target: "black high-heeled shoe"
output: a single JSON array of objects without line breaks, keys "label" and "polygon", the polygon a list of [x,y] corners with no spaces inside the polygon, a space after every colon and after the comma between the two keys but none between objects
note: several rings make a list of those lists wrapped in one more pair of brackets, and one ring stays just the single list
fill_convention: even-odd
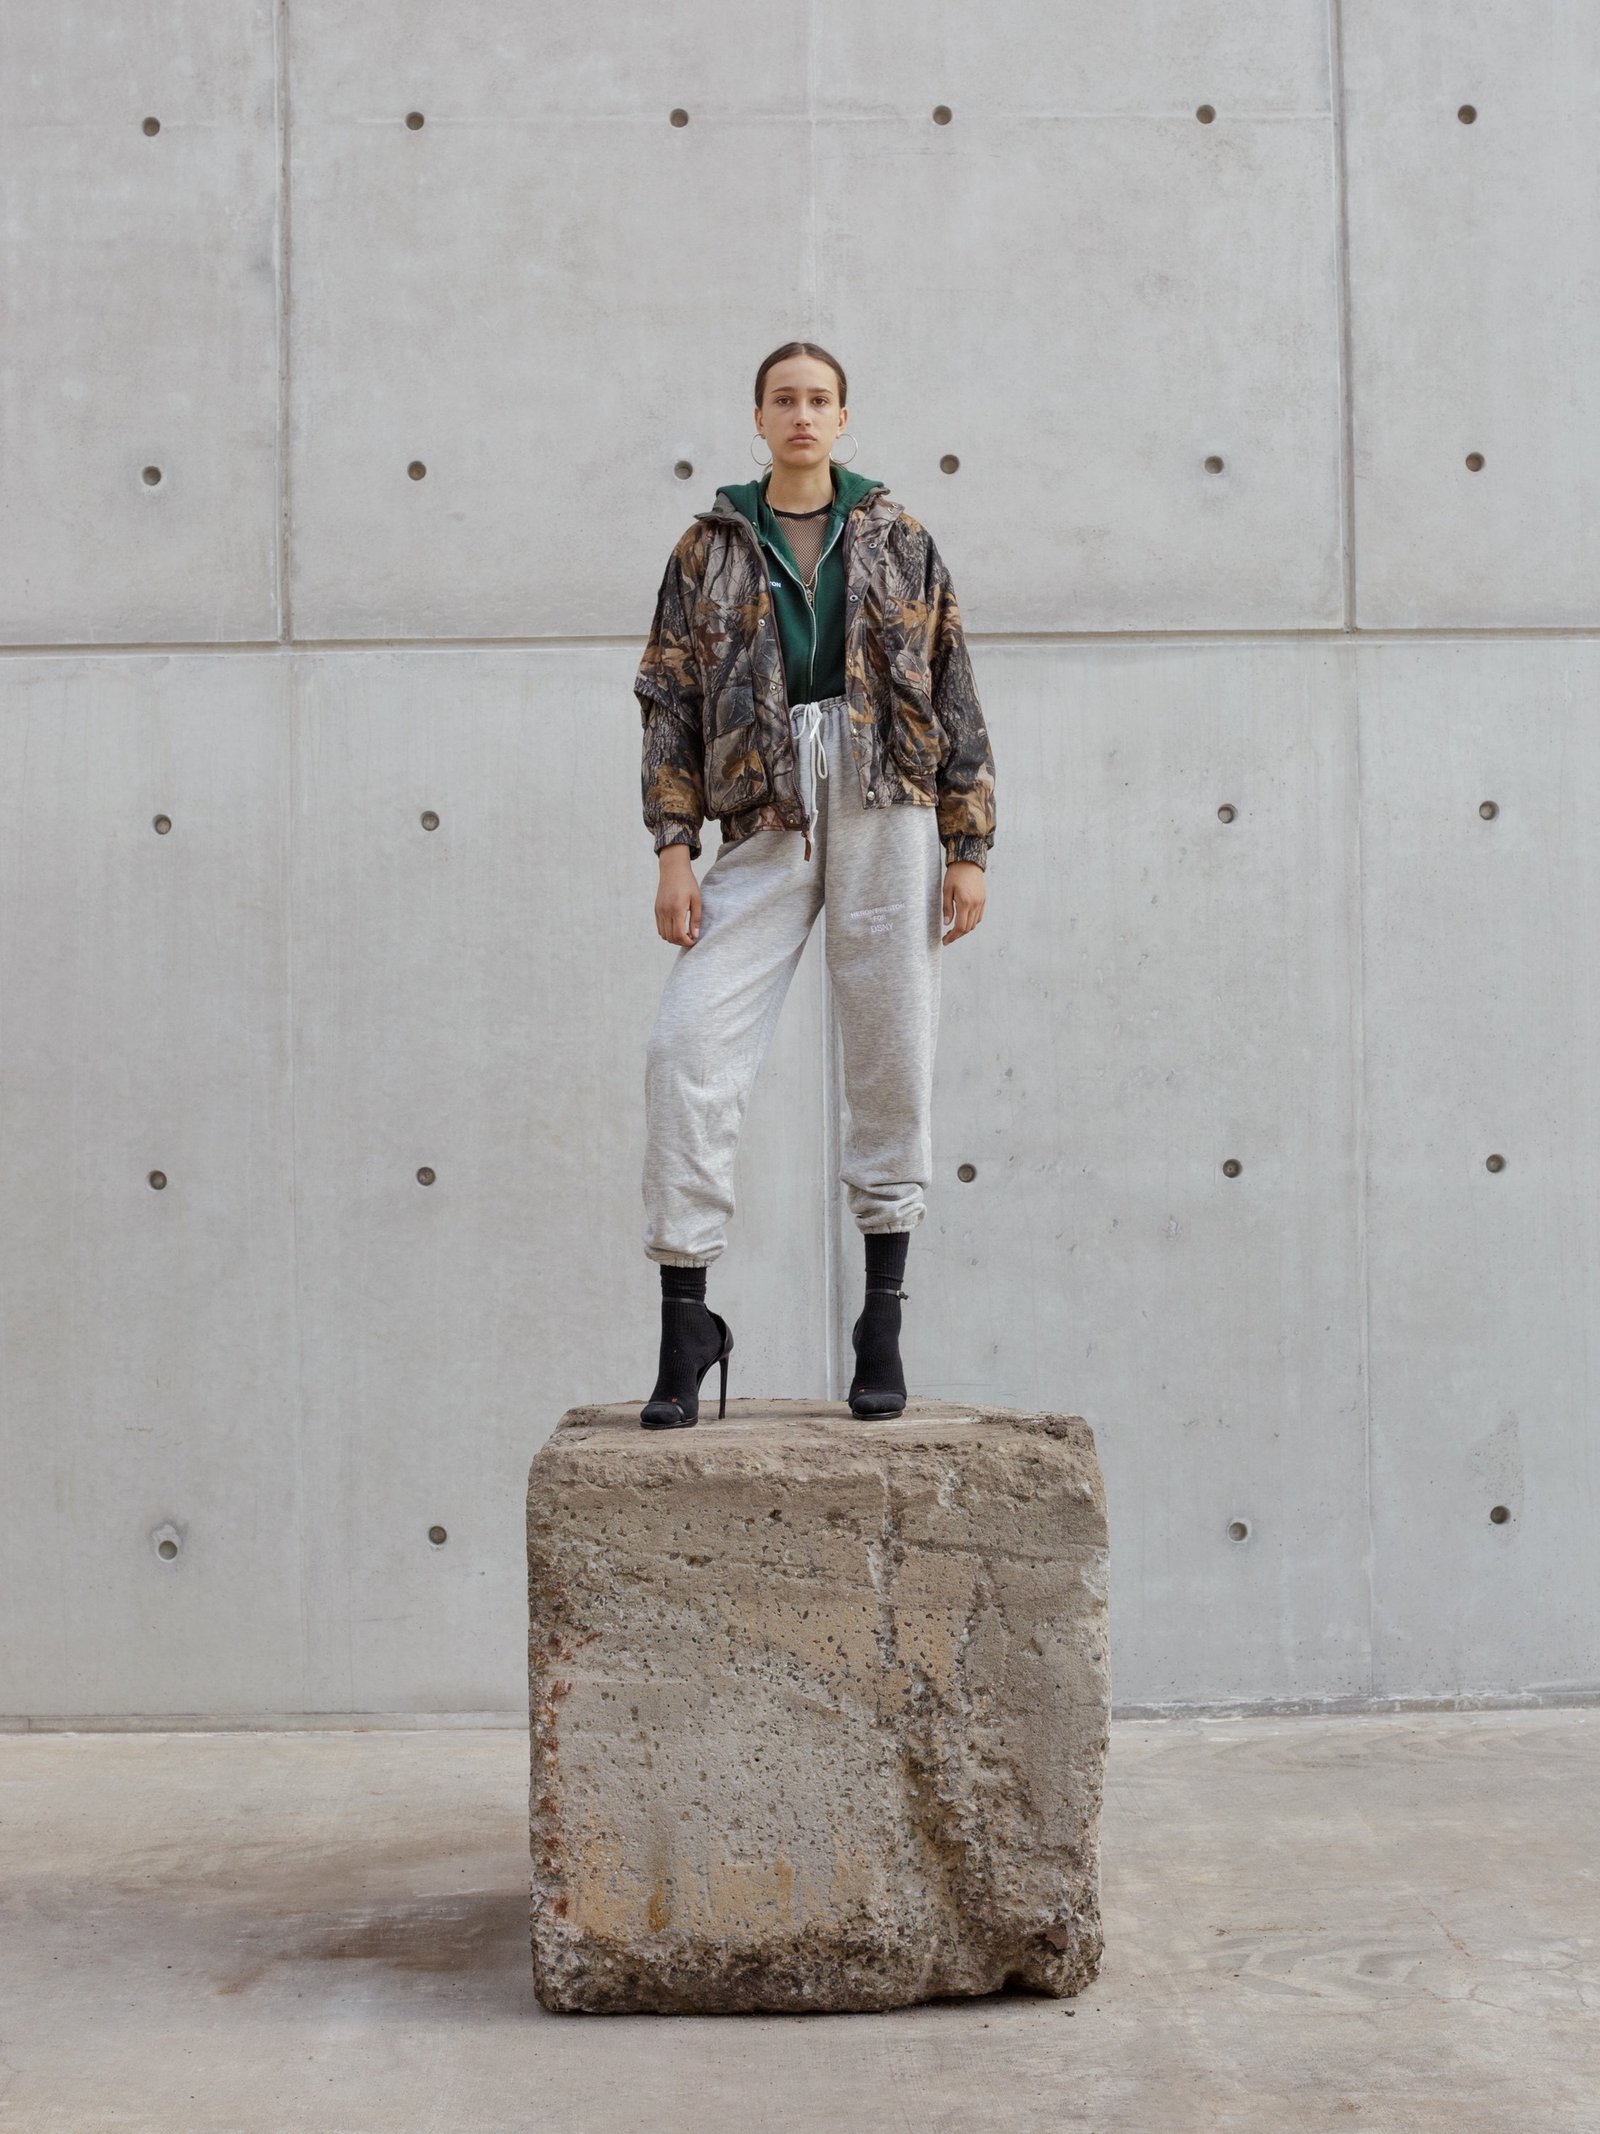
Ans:
[{"label": "black high-heeled shoe", "polygon": [[868,1289],[865,1306],[851,1333],[858,1366],[847,1397],[852,1414],[862,1419],[892,1417],[902,1414],[908,1397],[898,1342],[901,1328],[900,1302],[910,1294],[898,1288],[892,1290]]},{"label": "black high-heeled shoe", "polygon": [[699,1420],[699,1388],[713,1364],[721,1364],[721,1379],[718,1418],[725,1418],[728,1370],[733,1338],[726,1321],[697,1298],[662,1298],[662,1348],[657,1379],[651,1398],[640,1412],[641,1427],[652,1429],[689,1427]]}]

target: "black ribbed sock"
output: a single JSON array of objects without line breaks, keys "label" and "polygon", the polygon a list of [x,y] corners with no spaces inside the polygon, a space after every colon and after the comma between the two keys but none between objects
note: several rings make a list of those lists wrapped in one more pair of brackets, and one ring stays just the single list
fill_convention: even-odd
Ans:
[{"label": "black ribbed sock", "polygon": [[696,1298],[702,1301],[707,1297],[707,1266],[682,1266],[660,1263],[661,1295],[665,1298]]},{"label": "black ribbed sock", "polygon": [[[903,1293],[899,1285],[905,1269],[910,1231],[865,1234],[866,1294],[863,1310],[852,1331],[857,1365],[848,1395],[853,1413],[896,1415],[904,1408],[907,1390],[899,1346]],[[866,1404],[857,1408],[858,1398]]]},{"label": "black ribbed sock", "polygon": [[865,1233],[866,1288],[869,1294],[876,1290],[898,1290],[904,1275],[911,1232],[907,1231]]}]

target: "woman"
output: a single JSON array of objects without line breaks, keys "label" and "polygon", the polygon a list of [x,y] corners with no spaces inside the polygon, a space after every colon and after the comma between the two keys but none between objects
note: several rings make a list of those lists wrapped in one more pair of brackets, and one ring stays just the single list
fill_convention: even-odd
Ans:
[{"label": "woman", "polygon": [[[723,488],[673,548],[635,688],[643,723],[643,816],[658,851],[657,932],[679,949],[646,1047],[645,1253],[661,1267],[662,1321],[658,1380],[640,1421],[648,1429],[694,1425],[704,1375],[720,1362],[722,1415],[733,1334],[706,1302],[707,1267],[725,1249],[737,1141],[753,1083],[814,920],[825,910],[825,956],[841,1028],[848,1121],[841,1175],[865,1248],[866,1288],[848,1404],[857,1417],[899,1415],[907,1399],[899,1345],[906,1254],[931,1175],[930,1099],[939,1010],[941,950],[980,923],[995,823],[994,766],[949,576],[926,530],[873,482],[831,458],[848,427],[845,374],[834,357],[809,342],[788,342],[756,373],[754,429],[771,453],[765,478]],[[706,817],[719,818],[722,844],[702,883],[692,871]]]}]

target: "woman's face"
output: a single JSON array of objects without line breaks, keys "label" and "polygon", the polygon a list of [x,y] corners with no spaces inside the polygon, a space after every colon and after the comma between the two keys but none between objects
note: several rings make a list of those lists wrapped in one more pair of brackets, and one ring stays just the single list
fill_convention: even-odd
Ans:
[{"label": "woman's face", "polygon": [[763,403],[755,412],[756,431],[768,441],[774,464],[800,469],[823,465],[829,458],[833,443],[848,426],[848,410],[839,404],[837,375],[829,365],[809,356],[793,356],[774,365],[765,378]]}]

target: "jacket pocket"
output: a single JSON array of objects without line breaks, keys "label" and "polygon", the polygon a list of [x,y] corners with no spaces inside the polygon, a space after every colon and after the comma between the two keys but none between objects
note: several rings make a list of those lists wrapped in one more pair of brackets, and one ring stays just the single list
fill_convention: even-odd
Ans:
[{"label": "jacket pocket", "polygon": [[908,650],[899,652],[889,672],[889,751],[897,768],[910,781],[931,791],[946,750],[944,734],[932,704],[931,674],[926,664]]},{"label": "jacket pocket", "polygon": [[743,606],[706,602],[699,619],[699,653],[705,688],[708,732],[713,735],[731,734],[740,727],[747,727],[757,718],[753,651],[757,617],[753,603]]},{"label": "jacket pocket", "polygon": [[708,814],[725,817],[771,795],[771,775],[757,743],[758,730],[753,721],[753,707],[749,717],[732,725],[730,730],[717,732],[710,742],[704,763]]},{"label": "jacket pocket", "polygon": [[721,678],[709,706],[711,733],[717,736],[731,735],[754,724],[756,717],[754,681],[748,657],[740,657],[733,672]]}]

